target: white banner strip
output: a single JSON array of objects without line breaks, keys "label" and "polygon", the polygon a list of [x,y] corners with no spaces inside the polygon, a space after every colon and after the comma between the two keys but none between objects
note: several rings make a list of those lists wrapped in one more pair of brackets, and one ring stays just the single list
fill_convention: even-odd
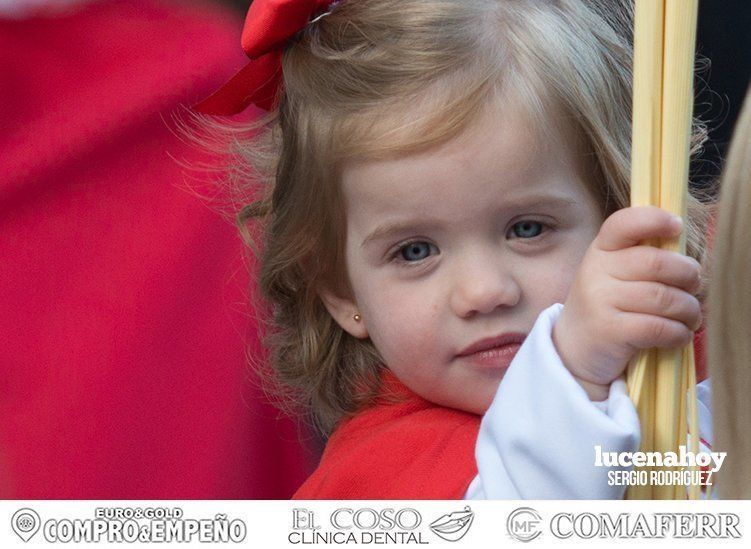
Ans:
[{"label": "white banner strip", "polygon": [[751,503],[743,501],[337,501],[1,501],[0,545],[4,548],[82,545],[113,547],[163,545],[203,548],[208,544],[226,547],[259,547],[265,549],[320,546],[370,546],[391,545],[450,547],[529,547],[540,546],[581,547],[642,546],[647,539],[650,546],[745,547],[744,536],[751,517]]}]

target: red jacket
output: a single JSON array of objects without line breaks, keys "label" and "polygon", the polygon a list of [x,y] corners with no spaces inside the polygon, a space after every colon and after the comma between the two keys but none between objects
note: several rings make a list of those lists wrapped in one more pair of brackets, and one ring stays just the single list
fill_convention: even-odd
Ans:
[{"label": "red jacket", "polygon": [[382,396],[370,407],[342,423],[334,432],[329,440],[317,470],[294,495],[294,499],[462,499],[477,470],[474,455],[474,448],[480,424],[480,416],[433,404],[412,392],[387,371],[384,375]]}]

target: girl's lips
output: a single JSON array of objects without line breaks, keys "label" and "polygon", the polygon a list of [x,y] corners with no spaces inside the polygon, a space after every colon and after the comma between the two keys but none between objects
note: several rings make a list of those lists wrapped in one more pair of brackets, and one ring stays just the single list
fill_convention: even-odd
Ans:
[{"label": "girl's lips", "polygon": [[521,344],[526,337],[526,334],[520,333],[507,333],[501,335],[482,339],[475,342],[459,352],[458,356],[467,356],[486,351],[514,344]]},{"label": "girl's lips", "polygon": [[507,369],[521,346],[521,343],[510,343],[508,344],[499,346],[469,354],[461,355],[459,357],[465,359],[478,366],[485,368],[500,368]]},{"label": "girl's lips", "polygon": [[524,341],[526,335],[521,333],[509,333],[494,337],[482,339],[468,346],[457,355],[460,358],[465,359],[478,366],[485,368],[502,368],[504,369],[508,367]]}]

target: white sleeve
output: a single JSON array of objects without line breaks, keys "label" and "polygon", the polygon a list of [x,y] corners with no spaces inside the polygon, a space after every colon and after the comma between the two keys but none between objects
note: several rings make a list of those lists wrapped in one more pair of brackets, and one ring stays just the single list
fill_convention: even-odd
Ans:
[{"label": "white sleeve", "polygon": [[[711,384],[710,379],[706,379],[696,386],[697,399],[697,405],[699,433],[699,451],[708,453],[712,452],[713,438],[713,429],[711,411]],[[719,490],[717,484],[717,479],[715,475],[711,478],[712,486],[709,498],[715,500],[719,498]],[[692,437],[690,424],[688,430],[687,445],[691,449]],[[707,499],[707,490],[702,490],[702,499]]]},{"label": "white sleeve", "polygon": [[711,383],[709,377],[697,385],[697,409],[700,437],[700,444],[707,449],[705,450],[710,452],[713,442],[713,434],[711,408]]},{"label": "white sleeve", "polygon": [[563,364],[552,342],[552,328],[564,306],[555,304],[542,312],[508,369],[489,409],[483,417],[476,446],[478,473],[465,495],[465,499],[619,499],[623,497],[624,486],[608,486],[608,472],[618,469],[614,467],[595,466],[595,446],[600,446],[603,452],[633,452],[639,448],[640,424],[635,408],[629,398],[624,381],[620,378],[611,384],[608,400],[594,403]]}]

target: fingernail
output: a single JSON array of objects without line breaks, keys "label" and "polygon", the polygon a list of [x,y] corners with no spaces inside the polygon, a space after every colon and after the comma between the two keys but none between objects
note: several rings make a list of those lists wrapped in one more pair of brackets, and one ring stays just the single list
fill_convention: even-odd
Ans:
[{"label": "fingernail", "polygon": [[683,220],[680,216],[672,215],[671,223],[672,227],[676,230],[682,230],[683,226]]}]

